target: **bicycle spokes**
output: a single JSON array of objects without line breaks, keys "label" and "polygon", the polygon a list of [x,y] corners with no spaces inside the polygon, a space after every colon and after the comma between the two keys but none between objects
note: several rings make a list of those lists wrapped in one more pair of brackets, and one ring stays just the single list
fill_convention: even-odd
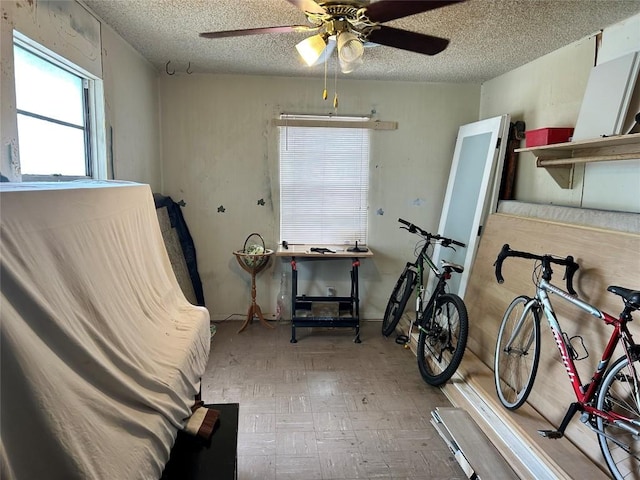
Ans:
[{"label": "bicycle spokes", "polygon": [[453,323],[456,321],[455,315],[456,311],[448,304],[432,309],[432,314],[423,323],[419,328],[426,334],[427,344],[431,352],[438,363],[442,362],[444,352],[453,353],[456,347],[452,344],[452,331],[455,331]]},{"label": "bicycle spokes", "polygon": [[634,362],[633,361],[629,363],[629,368],[630,372],[626,379],[628,383],[632,384],[634,394],[635,402],[636,412],[640,413],[640,381],[639,383],[637,372],[634,366]]},{"label": "bicycle spokes", "polygon": [[[615,376],[615,382],[607,393],[605,400],[606,411],[611,412],[618,412],[626,417],[630,414],[640,414],[640,404],[638,394],[638,382],[633,372],[629,373],[621,372]],[[640,419],[633,422],[640,426]],[[628,370],[636,370],[631,366]]]},{"label": "bicycle spokes", "polygon": [[629,361],[629,357],[623,357],[616,362],[605,376],[598,392],[596,408],[600,410],[601,414],[596,413],[595,426],[591,420],[590,426],[598,434],[600,445],[606,460],[615,478],[640,478],[640,403],[638,399],[639,384],[636,376],[637,360]]}]

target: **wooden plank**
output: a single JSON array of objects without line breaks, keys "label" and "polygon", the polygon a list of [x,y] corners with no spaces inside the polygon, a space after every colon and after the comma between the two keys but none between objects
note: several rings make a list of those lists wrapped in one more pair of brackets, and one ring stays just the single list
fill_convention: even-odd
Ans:
[{"label": "wooden plank", "polygon": [[548,159],[540,158],[537,162],[537,166],[542,167],[551,167],[567,165],[573,165],[577,163],[605,162],[607,161],[636,160],[639,155],[636,151],[631,153],[600,154],[599,155],[583,156],[564,158],[558,158]]},{"label": "wooden plank", "polygon": [[431,423],[444,441],[468,479],[476,480],[477,476],[476,473],[471,465],[460,449],[455,440],[438,415],[437,409],[430,412],[432,417]]},{"label": "wooden plank", "polygon": [[[275,255],[279,257],[306,257],[322,259],[341,258],[362,258],[373,257],[373,253],[369,247],[364,251],[348,251],[349,247],[344,245],[324,244],[288,244],[286,249],[283,245],[278,245]],[[331,251],[324,253],[311,251],[311,248],[325,248]]]},{"label": "wooden plank", "polygon": [[368,120],[370,121],[353,121],[331,120],[301,119],[273,119],[273,125],[280,127],[296,127],[341,128],[359,128],[377,130],[397,130],[398,126],[398,122],[390,121]]},{"label": "wooden plank", "polygon": [[531,147],[515,149],[515,152],[532,152],[534,155],[543,157],[547,155],[563,155],[563,152],[578,150],[588,150],[609,147],[617,147],[621,145],[637,145],[640,141],[640,133],[629,134],[606,137],[599,137],[590,139]]},{"label": "wooden plank", "polygon": [[[494,213],[488,219],[473,268],[465,298],[470,320],[468,348],[492,372],[495,343],[500,322],[505,309],[514,297],[521,294],[534,295],[535,289],[531,278],[533,262],[521,259],[508,259],[503,266],[504,284],[498,285],[495,279],[493,263],[503,244],[508,243],[513,249],[564,256],[572,255],[581,266],[573,283],[581,298],[613,314],[619,313],[623,306],[620,299],[606,291],[607,286],[614,284],[632,288],[640,288],[640,235],[625,233]],[[542,343],[539,373],[527,405],[534,411],[540,412],[545,421],[555,426],[559,425],[574,395],[549,329],[542,321]],[[580,334],[591,356],[577,365],[583,384],[588,381],[612,329],[599,320],[563,303],[554,297],[552,301],[562,326],[569,336]],[[590,461],[606,469],[595,434],[575,418],[571,423],[562,442],[568,441],[577,446],[576,454],[566,452],[566,460],[558,459],[559,465]],[[628,326],[636,337],[640,339],[640,325],[636,321]],[[560,268],[556,268],[554,282],[561,286],[563,273]],[[516,424],[522,424],[526,416],[520,417],[522,409],[514,412]],[[486,387],[485,394],[491,398],[495,397],[490,375],[491,388]],[[528,429],[521,434],[537,437],[535,429]],[[545,442],[559,442],[541,439]],[[496,408],[502,408],[498,402]]]},{"label": "wooden plank", "polygon": [[466,411],[459,408],[437,408],[436,413],[464,456],[475,473],[480,479],[503,480],[518,480],[517,476],[497,450],[488,440],[486,436]]}]

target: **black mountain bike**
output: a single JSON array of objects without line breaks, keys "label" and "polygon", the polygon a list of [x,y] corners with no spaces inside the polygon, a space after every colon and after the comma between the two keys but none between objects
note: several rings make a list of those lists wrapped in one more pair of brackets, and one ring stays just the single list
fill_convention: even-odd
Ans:
[{"label": "black mountain bike", "polygon": [[[449,380],[460,364],[466,347],[468,331],[468,318],[466,306],[459,296],[446,291],[447,282],[451,277],[452,272],[461,273],[464,268],[460,265],[443,261],[439,270],[428,253],[430,247],[437,244],[450,248],[454,246],[466,247],[464,243],[435,234],[432,234],[405,220],[398,219],[405,226],[399,227],[422,237],[416,246],[417,256],[415,262],[408,262],[395,285],[386,307],[382,325],[382,334],[387,337],[394,332],[401,318],[410,297],[417,289],[415,316],[412,320],[407,335],[398,335],[397,342],[405,345],[409,342],[414,323],[418,328],[417,362],[422,378],[430,385],[438,386]],[[429,299],[425,301],[424,264],[435,274],[437,281],[435,288]]]}]

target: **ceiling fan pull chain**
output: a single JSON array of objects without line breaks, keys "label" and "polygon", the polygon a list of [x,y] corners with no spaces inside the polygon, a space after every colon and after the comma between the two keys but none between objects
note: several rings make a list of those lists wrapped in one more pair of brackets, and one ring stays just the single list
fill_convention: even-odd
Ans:
[{"label": "ceiling fan pull chain", "polygon": [[338,64],[338,59],[336,59],[335,66],[334,87],[335,94],[334,95],[333,105],[334,107],[335,113],[337,113],[338,105],[338,99],[337,84]]},{"label": "ceiling fan pull chain", "polygon": [[322,96],[323,100],[327,100],[328,96],[327,89],[327,69],[328,59],[326,59],[324,63],[324,87],[323,94]]}]

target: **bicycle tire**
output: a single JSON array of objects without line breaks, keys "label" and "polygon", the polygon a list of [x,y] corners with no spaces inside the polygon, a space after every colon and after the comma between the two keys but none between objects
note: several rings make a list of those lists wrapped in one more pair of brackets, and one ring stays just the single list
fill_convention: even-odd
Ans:
[{"label": "bicycle tire", "polygon": [[437,299],[435,303],[423,316],[420,322],[417,352],[417,360],[420,373],[425,382],[433,386],[442,385],[452,377],[462,360],[466,346],[468,334],[468,316],[466,307],[462,299],[454,294],[442,294]]},{"label": "bicycle tire", "polygon": [[540,354],[540,330],[539,313],[536,303],[531,301],[532,299],[523,295],[515,298],[506,310],[500,325],[496,346],[494,361],[494,378],[497,394],[503,406],[510,410],[515,410],[524,404],[530,393],[536,377]]},{"label": "bicycle tire", "polygon": [[406,307],[407,302],[415,287],[416,283],[416,274],[413,270],[405,269],[399,277],[395,285],[386,307],[382,323],[382,335],[387,337],[393,333]]},{"label": "bicycle tire", "polygon": [[[629,367],[628,358],[624,356],[616,360],[606,372],[598,389],[596,408],[605,411],[614,411],[631,419],[635,430],[640,420],[640,407],[637,396],[639,385],[632,381],[640,371],[640,361],[634,354],[633,363]],[[609,422],[597,416],[596,421],[597,428],[609,437],[598,435],[600,447],[608,467],[614,479],[619,480],[626,478],[638,478],[640,474],[640,441],[629,431],[622,428],[618,425]],[[622,447],[621,445],[628,446],[628,450]],[[634,368],[636,375],[632,373]]]}]

